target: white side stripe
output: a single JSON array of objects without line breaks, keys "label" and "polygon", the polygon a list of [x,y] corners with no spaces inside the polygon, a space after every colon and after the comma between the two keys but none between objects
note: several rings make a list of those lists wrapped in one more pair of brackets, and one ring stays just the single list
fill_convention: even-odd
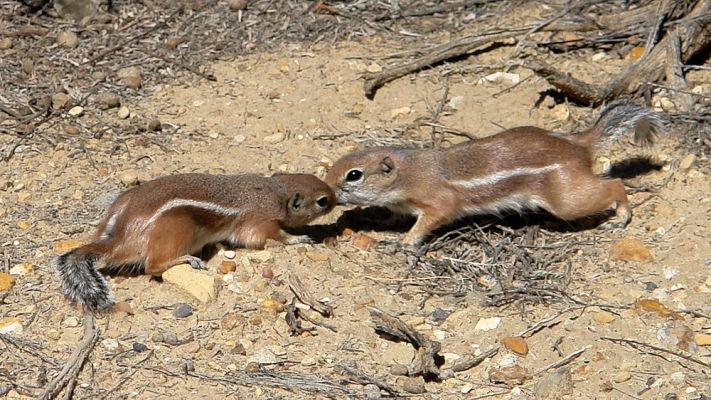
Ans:
[{"label": "white side stripe", "polygon": [[224,207],[214,203],[202,201],[198,201],[186,199],[173,199],[166,203],[156,211],[150,219],[146,222],[146,226],[150,225],[156,221],[161,215],[175,208],[184,207],[193,207],[215,212],[216,213],[227,216],[237,216],[242,214],[242,210],[237,208],[228,207]]},{"label": "white side stripe", "polygon": [[552,171],[560,168],[560,164],[554,164],[543,167],[534,168],[526,167],[518,168],[497,172],[491,175],[486,176],[469,180],[452,181],[451,184],[457,186],[468,188],[472,188],[494,184],[502,180],[518,176],[540,174]]}]

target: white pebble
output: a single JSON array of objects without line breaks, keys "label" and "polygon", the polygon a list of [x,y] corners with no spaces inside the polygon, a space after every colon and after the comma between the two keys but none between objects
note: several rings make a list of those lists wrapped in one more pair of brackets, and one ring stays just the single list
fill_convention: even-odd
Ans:
[{"label": "white pebble", "polygon": [[76,107],[72,107],[68,112],[69,115],[72,116],[77,117],[82,115],[84,111],[83,107],[79,106],[74,106]]},{"label": "white pebble", "polygon": [[498,317],[492,317],[490,318],[481,318],[477,323],[474,329],[476,331],[487,331],[495,329],[498,327],[502,319]]},{"label": "white pebble", "polygon": [[118,349],[119,348],[119,344],[117,340],[112,338],[103,339],[101,343],[103,347],[109,351],[114,351]]},{"label": "white pebble", "polygon": [[118,111],[117,114],[118,118],[123,119],[127,119],[130,115],[130,110],[125,106],[121,106]]}]

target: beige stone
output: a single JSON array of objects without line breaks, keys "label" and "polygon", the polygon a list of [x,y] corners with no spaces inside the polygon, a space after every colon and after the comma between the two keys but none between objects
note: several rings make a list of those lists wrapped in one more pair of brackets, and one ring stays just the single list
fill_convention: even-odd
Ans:
[{"label": "beige stone", "polygon": [[206,272],[199,271],[186,264],[182,264],[171,268],[162,274],[164,281],[171,283],[182,289],[197,299],[202,302],[207,302],[215,298],[215,278]]}]

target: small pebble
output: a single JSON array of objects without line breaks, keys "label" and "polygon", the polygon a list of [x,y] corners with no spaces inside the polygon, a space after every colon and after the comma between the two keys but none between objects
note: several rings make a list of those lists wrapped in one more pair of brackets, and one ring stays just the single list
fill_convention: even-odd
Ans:
[{"label": "small pebble", "polygon": [[0,50],[6,50],[12,48],[13,44],[12,38],[8,37],[7,37],[0,39]]},{"label": "small pebble", "polygon": [[148,130],[156,132],[157,131],[161,131],[162,129],[162,124],[160,120],[156,119],[152,119],[148,122],[147,126]]},{"label": "small pebble", "polygon": [[109,338],[102,340],[101,343],[104,348],[109,351],[115,351],[119,348],[119,344],[117,340],[112,338]]},{"label": "small pebble", "polygon": [[617,383],[621,383],[626,381],[630,379],[632,374],[628,371],[620,371],[613,377],[613,381]]},{"label": "small pebble", "polygon": [[227,3],[229,8],[234,11],[238,11],[243,10],[247,8],[248,2],[247,0],[228,0]]},{"label": "small pebble", "polygon": [[679,169],[683,171],[687,171],[688,170],[693,166],[696,159],[696,156],[693,154],[689,154],[683,158],[679,163]]},{"label": "small pebble", "polygon": [[260,309],[263,311],[270,313],[279,313],[283,311],[284,310],[284,306],[276,300],[272,298],[267,298],[269,299],[266,299],[260,303]]},{"label": "small pebble", "polygon": [[0,334],[19,334],[23,332],[23,327],[22,323],[19,318],[15,317],[6,317],[4,318],[0,318]]},{"label": "small pebble", "polygon": [[76,125],[71,124],[64,127],[65,134],[66,133],[70,135],[78,135],[81,131],[80,127],[79,127]]},{"label": "small pebble", "polygon": [[490,318],[481,318],[474,327],[474,331],[487,331],[495,329],[498,327],[502,319],[498,317],[492,317]]},{"label": "small pebble", "polygon": [[594,54],[592,57],[592,61],[594,62],[598,62],[606,58],[607,56],[607,54],[603,52],[601,52]]},{"label": "small pebble", "polygon": [[130,115],[130,111],[127,107],[123,106],[121,107],[120,107],[117,113],[118,118],[123,119],[127,119]]},{"label": "small pebble", "polygon": [[260,349],[255,352],[248,360],[249,363],[256,363],[262,365],[276,364],[278,361],[277,357],[271,350],[267,349]]},{"label": "small pebble", "polygon": [[118,76],[127,87],[137,89],[141,87],[142,74],[140,68],[136,66],[125,68],[118,71]]},{"label": "small pebble", "polygon": [[366,71],[372,73],[377,73],[382,71],[382,67],[378,64],[374,62],[372,63],[366,67]]},{"label": "small pebble", "polygon": [[501,339],[500,342],[508,349],[513,352],[517,354],[524,355],[528,354],[529,349],[526,342],[524,338],[517,336],[508,336]]},{"label": "small pebble", "polygon": [[437,308],[432,311],[430,318],[433,322],[441,322],[447,319],[447,318],[451,313],[452,312],[439,308]]},{"label": "small pebble", "polygon": [[56,41],[62,47],[68,48],[72,48],[77,46],[79,41],[78,37],[75,32],[67,31],[58,33]]},{"label": "small pebble", "polygon": [[441,330],[435,330],[433,331],[433,335],[438,341],[442,341],[445,340],[448,335],[448,332]]},{"label": "small pebble", "polygon": [[635,279],[628,275],[626,275],[625,277],[624,275],[623,282],[626,284],[633,283]]},{"label": "small pebble", "polygon": [[274,276],[274,274],[270,266],[264,266],[261,273],[262,277],[268,279],[272,279]]},{"label": "small pebble", "polygon": [[377,385],[373,384],[368,384],[363,387],[363,395],[365,399],[370,400],[378,400],[382,399],[382,395],[381,394],[380,389]]},{"label": "small pebble", "polygon": [[185,318],[190,316],[193,314],[193,310],[191,305],[186,303],[180,303],[175,306],[174,314],[176,318]]},{"label": "small pebble", "polygon": [[98,94],[95,100],[99,109],[104,110],[119,107],[120,105],[120,98],[118,94],[111,92],[103,92]]},{"label": "small pebble", "polygon": [[644,282],[643,285],[644,283],[645,290],[651,292],[658,288],[658,285],[653,282]]},{"label": "small pebble", "polygon": [[243,318],[237,314],[235,313],[229,313],[224,316],[221,321],[222,329],[228,331],[232,330],[238,323],[242,323],[243,322]]},{"label": "small pebble", "polygon": [[136,172],[132,170],[128,170],[120,173],[118,178],[126,187],[130,187],[138,184],[139,180]]},{"label": "small pebble", "polygon": [[80,106],[74,106],[76,107],[72,107],[68,112],[69,115],[72,116],[77,117],[81,116],[84,112],[84,108]]},{"label": "small pebble", "polygon": [[182,361],[182,367],[185,372],[191,372],[195,370],[194,360],[189,359]]},{"label": "small pebble", "polygon": [[77,327],[79,324],[79,322],[77,318],[75,317],[69,317],[63,321],[63,325],[67,327]]},{"label": "small pebble", "polygon": [[672,384],[679,385],[685,383],[686,379],[684,372],[679,371],[672,373],[670,376],[670,380]]},{"label": "small pebble", "polygon": [[613,314],[605,311],[601,311],[596,313],[593,317],[594,320],[599,323],[604,324],[609,323],[615,320],[616,318]]},{"label": "small pebble", "polygon": [[233,250],[226,250],[223,252],[223,256],[226,258],[231,260],[235,258],[236,256],[236,252]]},{"label": "small pebble", "polygon": [[21,70],[28,75],[33,75],[34,73],[34,63],[32,59],[28,58],[25,58],[21,60]]},{"label": "small pebble", "polygon": [[132,345],[132,349],[137,352],[143,352],[147,350],[148,348],[145,344],[138,342],[134,342]]},{"label": "small pebble", "polygon": [[241,355],[243,356],[247,354],[246,350],[243,344],[241,343],[237,343],[233,349],[232,352],[234,354]]},{"label": "small pebble", "polygon": [[8,291],[14,286],[15,282],[15,278],[9,274],[8,273],[0,272],[0,292],[4,291]]},{"label": "small pebble", "polygon": [[409,393],[416,394],[422,394],[426,392],[426,389],[424,381],[421,377],[409,377],[404,380],[403,385],[403,390]]},{"label": "small pebble", "polygon": [[408,367],[405,365],[399,364],[395,364],[390,367],[390,372],[392,375],[401,376],[407,376],[408,374]]},{"label": "small pebble", "polygon": [[54,340],[58,340],[60,337],[61,336],[59,331],[55,329],[49,329],[46,334],[47,338]]},{"label": "small pebble", "polygon": [[264,142],[270,144],[275,144],[281,142],[285,139],[285,137],[284,133],[280,132],[276,132],[272,134],[265,136],[263,139]]},{"label": "small pebble", "polygon": [[52,106],[53,110],[58,110],[64,108],[69,102],[69,97],[66,93],[60,92],[51,96]]},{"label": "small pebble", "polygon": [[228,274],[235,271],[236,269],[236,264],[234,261],[230,260],[222,260],[219,266],[218,267],[218,271],[223,274]]}]

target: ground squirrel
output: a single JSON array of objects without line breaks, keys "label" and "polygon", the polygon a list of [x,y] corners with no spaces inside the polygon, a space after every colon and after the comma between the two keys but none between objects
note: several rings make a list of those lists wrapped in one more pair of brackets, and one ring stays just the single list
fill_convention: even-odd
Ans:
[{"label": "ground squirrel", "polygon": [[277,174],[271,177],[252,175],[231,176],[200,174],[180,174],[158,178],[121,193],[110,206],[89,243],[58,256],[52,261],[61,278],[61,287],[68,299],[91,311],[104,310],[113,303],[107,282],[101,273],[140,273],[159,276],[170,267],[182,263],[188,263],[195,268],[204,269],[206,264],[195,255],[206,245],[225,242],[231,245],[252,248],[262,248],[269,237],[289,243],[304,242],[307,237],[287,235],[282,229],[302,226],[331,210],[335,204],[335,194],[325,183],[313,175],[301,174]]},{"label": "ground squirrel", "polygon": [[607,104],[590,128],[577,135],[562,135],[534,127],[520,127],[509,129],[494,135],[441,149],[372,148],[348,154],[337,160],[324,179],[335,191],[338,203],[386,207],[395,212],[415,215],[418,219],[402,241],[409,245],[419,244],[434,229],[464,216],[541,208],[564,220],[572,220],[602,212],[615,205],[616,221],[607,223],[607,227],[623,227],[630,221],[631,214],[622,180],[596,176],[592,169],[595,144],[617,138],[628,130],[635,130],[635,142],[650,143],[655,133],[665,126],[661,116],[649,110],[624,101]]}]

